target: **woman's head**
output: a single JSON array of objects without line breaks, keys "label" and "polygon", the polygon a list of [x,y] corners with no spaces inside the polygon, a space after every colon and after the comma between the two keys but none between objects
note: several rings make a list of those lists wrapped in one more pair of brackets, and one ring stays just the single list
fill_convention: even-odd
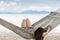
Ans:
[{"label": "woman's head", "polygon": [[36,40],[43,40],[44,36],[43,38],[43,33],[47,31],[46,30],[42,28],[38,28],[35,32],[34,35]]}]

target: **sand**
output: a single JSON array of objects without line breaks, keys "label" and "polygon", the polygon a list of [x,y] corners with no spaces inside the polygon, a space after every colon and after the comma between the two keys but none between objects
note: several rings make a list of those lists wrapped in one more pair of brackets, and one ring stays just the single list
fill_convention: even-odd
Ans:
[{"label": "sand", "polygon": [[[0,40],[27,40],[25,39],[11,31],[10,32],[6,31],[7,32],[1,32],[0,30]],[[60,40],[60,33],[52,33],[48,34],[45,38],[45,40]],[[32,38],[32,40],[33,40],[33,39]]]},{"label": "sand", "polygon": [[[0,40],[27,40],[25,39],[20,36],[16,34],[10,30],[6,28],[1,25],[0,26]],[[60,40],[60,32],[55,32],[51,31],[45,38],[45,40]],[[32,40],[33,40],[33,39],[32,38]]]},{"label": "sand", "polygon": [[51,32],[53,33],[49,33],[46,37],[45,40],[60,40],[60,33]]}]

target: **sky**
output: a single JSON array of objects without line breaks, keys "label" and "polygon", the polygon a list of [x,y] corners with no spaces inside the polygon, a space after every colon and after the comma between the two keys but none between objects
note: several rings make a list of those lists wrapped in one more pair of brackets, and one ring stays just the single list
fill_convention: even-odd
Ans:
[{"label": "sky", "polygon": [[[56,10],[60,9],[60,0],[0,0],[0,12],[21,12],[26,10],[30,10],[41,11],[43,10],[48,11],[56,11]],[[15,24],[19,26],[21,25],[21,22],[23,18],[26,18],[28,17],[31,21],[32,23],[37,21],[41,19],[39,18],[43,17],[41,15],[37,16],[39,15],[32,16],[34,15],[29,15],[31,16],[27,15],[28,16],[24,15],[23,16],[21,15],[1,15],[0,13],[0,17],[9,21],[10,22]],[[53,31],[57,32],[60,32],[60,25],[58,25],[59,27]],[[44,16],[44,15],[43,14],[43,16]],[[14,20],[14,21],[13,22],[13,20]],[[17,20],[17,21],[16,22],[16,20]],[[1,28],[0,27],[0,29],[1,29]],[[26,17],[25,17],[25,16],[26,16]]]},{"label": "sky", "polygon": [[55,10],[60,9],[60,0],[0,0],[0,12],[21,12],[26,10],[30,10],[41,11],[43,10],[48,11],[57,11]]}]

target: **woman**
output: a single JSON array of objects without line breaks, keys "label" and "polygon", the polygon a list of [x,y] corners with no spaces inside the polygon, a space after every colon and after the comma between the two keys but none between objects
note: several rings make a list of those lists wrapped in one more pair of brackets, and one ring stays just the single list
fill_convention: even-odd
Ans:
[{"label": "woman", "polygon": [[[34,33],[35,40],[43,40],[45,36],[49,33],[50,29],[50,27],[49,25],[47,30],[46,30],[42,28],[38,28]],[[23,19],[22,26],[21,24],[22,28],[25,28],[23,29],[28,30],[33,31],[30,29],[33,29],[31,24],[29,20],[30,19],[25,19],[27,20]]]}]

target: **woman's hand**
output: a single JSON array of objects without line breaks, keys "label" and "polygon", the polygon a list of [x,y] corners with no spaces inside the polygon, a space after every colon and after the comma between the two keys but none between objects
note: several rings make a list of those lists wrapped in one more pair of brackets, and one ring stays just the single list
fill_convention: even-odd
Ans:
[{"label": "woman's hand", "polygon": [[51,31],[51,27],[48,27],[48,28],[47,32],[43,32],[43,37],[44,37]]}]

